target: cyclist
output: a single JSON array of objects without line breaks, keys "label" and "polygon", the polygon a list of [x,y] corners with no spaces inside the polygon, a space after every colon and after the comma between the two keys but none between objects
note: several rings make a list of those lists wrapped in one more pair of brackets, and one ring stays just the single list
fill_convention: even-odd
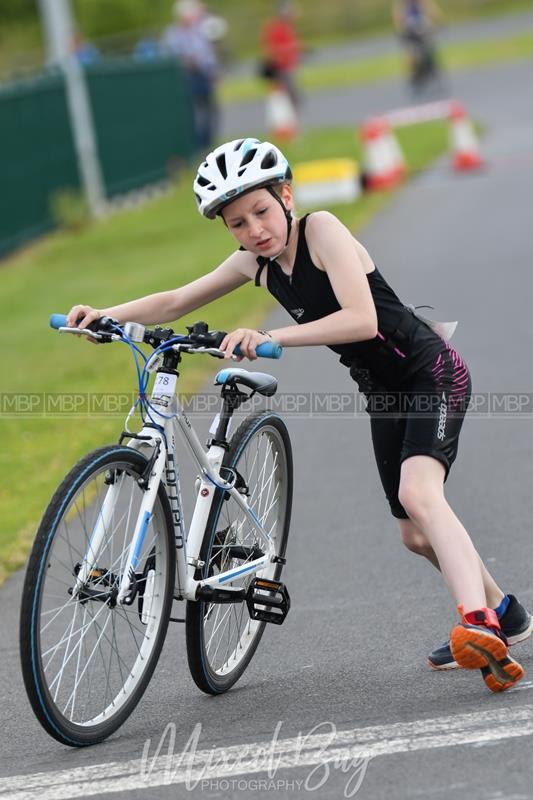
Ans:
[{"label": "cyclist", "polygon": [[411,86],[415,90],[419,89],[427,80],[437,74],[437,63],[433,35],[435,27],[442,19],[442,12],[433,0],[394,0],[392,8],[393,23],[398,35],[405,46]]},{"label": "cyclist", "polygon": [[380,477],[394,517],[398,520],[402,541],[408,549],[427,558],[441,572],[462,617],[451,633],[451,640],[430,655],[430,664],[437,668],[459,666],[481,669],[487,686],[495,692],[510,687],[524,675],[522,667],[509,656],[507,642],[515,643],[532,635],[532,617],[514,596],[504,594],[486,568],[463,526],[446,501],[443,486],[458,449],[458,438],[471,391],[468,368],[454,349],[398,299],[364,248],[332,213],[321,210],[298,219],[293,212],[292,177],[287,160],[275,145],[250,138],[229,142],[213,150],[199,166],[193,188],[200,213],[211,220],[219,216],[240,247],[210,273],[182,287],[101,310],[82,305],[72,307],[67,324],[85,326],[102,315],[147,324],[172,321],[252,280],[272,293],[297,323],[268,331],[239,328],[226,335],[220,346],[229,359],[238,344],[244,356],[253,361],[257,345],[272,338],[284,346],[328,345],[337,354],[368,399],[373,444]]}]

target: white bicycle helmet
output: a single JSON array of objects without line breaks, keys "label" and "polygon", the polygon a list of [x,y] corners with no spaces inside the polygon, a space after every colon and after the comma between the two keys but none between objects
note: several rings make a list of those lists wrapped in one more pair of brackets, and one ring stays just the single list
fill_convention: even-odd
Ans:
[{"label": "white bicycle helmet", "polygon": [[208,219],[214,219],[226,205],[239,196],[254,189],[271,186],[290,180],[292,175],[287,159],[276,146],[268,142],[262,142],[255,138],[237,139],[223,144],[210,153],[199,167],[193,186],[199,212]]}]

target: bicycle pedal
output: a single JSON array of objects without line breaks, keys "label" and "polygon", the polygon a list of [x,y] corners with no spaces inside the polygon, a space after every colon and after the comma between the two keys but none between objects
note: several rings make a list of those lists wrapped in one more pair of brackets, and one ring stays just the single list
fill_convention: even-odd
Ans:
[{"label": "bicycle pedal", "polygon": [[250,617],[253,619],[280,625],[285,620],[290,608],[290,597],[287,589],[284,584],[274,580],[259,578],[254,578],[248,588],[246,596],[246,601]]}]

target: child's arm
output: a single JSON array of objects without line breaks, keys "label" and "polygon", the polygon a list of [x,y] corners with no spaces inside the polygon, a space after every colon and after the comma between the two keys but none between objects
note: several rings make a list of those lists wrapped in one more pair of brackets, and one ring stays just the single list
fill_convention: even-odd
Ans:
[{"label": "child's arm", "polygon": [[251,259],[251,254],[239,251],[229,256],[224,262],[211,272],[177,289],[154,294],[115,306],[99,310],[86,305],[74,305],[68,315],[67,324],[72,327],[76,324],[76,320],[82,318],[78,326],[82,328],[102,316],[110,316],[122,323],[129,321],[147,325],[172,321],[230,292],[250,280],[250,267],[248,263],[248,275],[245,271],[247,262]]},{"label": "child's arm", "polygon": [[[332,345],[373,339],[377,334],[377,314],[363,263],[364,248],[355,240],[349,230],[334,216],[327,212],[315,212],[308,220],[306,231],[308,247],[314,263],[326,271],[341,309],[320,319],[307,323],[270,330],[270,335],[275,341],[284,346]],[[227,336],[220,346],[230,355],[236,345],[240,343],[243,354],[249,358],[253,355],[253,348],[257,343],[256,332],[238,329]],[[372,262],[368,256],[368,266]]]}]

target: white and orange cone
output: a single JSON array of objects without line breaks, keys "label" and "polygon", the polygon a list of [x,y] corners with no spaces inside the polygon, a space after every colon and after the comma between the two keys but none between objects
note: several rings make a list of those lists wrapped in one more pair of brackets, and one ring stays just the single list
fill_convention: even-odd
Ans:
[{"label": "white and orange cone", "polygon": [[295,138],[298,132],[298,122],[297,115],[292,102],[288,94],[284,88],[277,86],[267,95],[265,112],[267,128],[273,138],[285,141],[289,141]]},{"label": "white and orange cone", "polygon": [[457,102],[450,103],[450,135],[452,155],[452,168],[457,171],[469,171],[478,169],[485,165],[480,153],[479,142],[474,127],[463,106]]},{"label": "white and orange cone", "polygon": [[363,148],[365,188],[371,190],[391,189],[403,180],[407,172],[405,160],[401,149],[389,123],[383,117],[376,117],[363,124],[360,132]]}]

